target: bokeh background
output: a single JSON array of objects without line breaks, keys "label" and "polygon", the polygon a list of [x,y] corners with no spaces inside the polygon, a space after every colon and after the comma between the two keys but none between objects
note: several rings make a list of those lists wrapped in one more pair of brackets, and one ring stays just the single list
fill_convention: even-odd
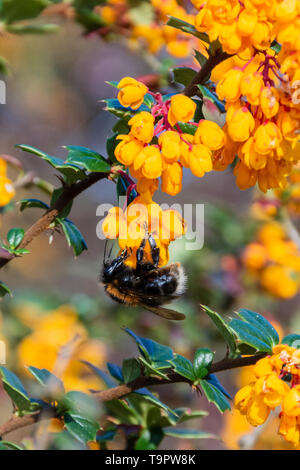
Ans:
[{"label": "bokeh background", "polygon": [[[187,293],[176,305],[176,309],[187,314],[187,320],[182,324],[168,323],[145,311],[120,307],[107,298],[98,282],[102,263],[104,243],[96,237],[96,227],[100,219],[96,215],[97,206],[103,202],[115,203],[115,189],[113,183],[102,181],[91,188],[75,201],[70,219],[81,229],[89,249],[75,260],[63,236],[55,233],[53,242],[49,247],[49,233],[42,234],[30,246],[30,254],[9,264],[2,273],[2,280],[12,289],[14,296],[1,301],[0,336],[7,344],[7,362],[9,367],[22,375],[25,382],[27,378],[24,366],[28,364],[54,369],[61,345],[71,341],[72,359],[64,372],[67,386],[71,389],[101,388],[103,384],[89,374],[78,359],[85,359],[103,368],[107,361],[121,364],[123,358],[137,355],[135,345],[123,331],[121,327],[129,327],[139,334],[169,345],[179,353],[191,358],[196,348],[208,346],[216,350],[216,357],[221,359],[225,355],[224,347],[216,331],[201,309],[200,304],[205,304],[225,315],[243,306],[263,313],[286,334],[291,330],[298,333],[300,322],[299,296],[282,300],[263,291],[243,270],[240,256],[247,242],[254,239],[258,221],[252,217],[253,190],[242,192],[235,186],[233,173],[229,169],[222,173],[212,172],[200,180],[185,173],[182,191],[175,203],[205,203],[205,244],[202,250],[195,252],[185,252],[184,241],[176,241],[172,250],[172,258],[182,262],[186,269],[189,281]],[[139,77],[152,72],[152,68],[141,55],[119,42],[107,42],[95,35],[84,37],[81,29],[70,22],[59,33],[49,36],[28,37],[6,36],[0,39],[0,53],[9,60],[9,75],[5,77],[7,89],[7,104],[0,106],[0,153],[14,155],[21,160],[26,171],[32,171],[58,187],[58,179],[45,162],[15,149],[14,144],[27,144],[41,149],[52,155],[65,157],[64,145],[79,145],[91,148],[105,154],[106,140],[116,119],[104,110],[103,99],[115,95],[115,90],[104,82],[111,80],[117,81],[124,76]],[[197,427],[221,435],[221,440],[182,441],[169,438],[164,440],[162,448],[220,449],[237,448],[237,443],[243,434],[253,435],[253,431],[240,416],[229,412],[224,417],[202,397],[192,392],[185,386],[177,385],[176,392],[168,386],[158,389],[161,399],[174,407],[183,405],[196,409],[208,409],[209,417],[197,422]],[[40,209],[30,209],[21,214],[16,210],[9,210],[0,216],[0,231],[3,239],[10,227],[28,227],[38,218]],[[219,378],[232,396],[245,378],[239,371],[220,374]],[[265,428],[261,435],[246,445],[262,448],[281,448],[283,443],[269,436],[269,430]],[[11,406],[3,392],[0,396],[0,422],[5,422],[11,411]],[[16,201],[28,196],[46,200],[39,190],[22,188],[17,191]],[[160,194],[158,202],[174,202],[170,197]],[[23,429],[11,437],[17,441],[25,435]]]}]

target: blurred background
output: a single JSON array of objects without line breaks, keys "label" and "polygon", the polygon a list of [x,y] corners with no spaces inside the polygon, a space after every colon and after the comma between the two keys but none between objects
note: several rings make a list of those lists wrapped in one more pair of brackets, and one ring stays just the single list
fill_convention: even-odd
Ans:
[{"label": "blurred background", "polygon": [[[192,358],[196,348],[208,346],[215,350],[217,360],[225,356],[222,340],[200,307],[202,303],[225,315],[230,315],[241,306],[264,313],[283,333],[299,332],[300,316],[298,288],[285,296],[261,283],[256,264],[262,262],[257,253],[245,253],[246,245],[256,240],[263,225],[270,223],[270,215],[263,205],[255,206],[253,190],[241,192],[236,186],[232,172],[230,168],[224,172],[212,172],[201,179],[185,173],[182,190],[175,203],[205,203],[205,244],[201,251],[184,251],[184,240],[174,241],[171,253],[172,259],[184,263],[188,276],[188,291],[173,307],[187,315],[187,320],[182,324],[168,323],[141,309],[122,308],[106,297],[98,281],[102,263],[104,244],[96,237],[96,227],[100,219],[96,215],[97,205],[106,202],[115,204],[115,186],[104,179],[75,200],[70,219],[80,228],[89,248],[76,260],[62,235],[56,233],[49,247],[49,233],[43,234],[30,244],[30,254],[12,262],[2,271],[2,280],[13,290],[13,297],[2,300],[0,316],[0,338],[7,343],[7,365],[27,379],[25,364],[54,369],[59,349],[72,340],[72,359],[63,374],[67,388],[79,390],[98,389],[104,386],[78,361],[83,358],[104,369],[107,361],[121,364],[123,358],[136,356],[136,346],[121,329],[127,326],[137,333],[171,346],[176,352]],[[15,149],[14,144],[27,144],[65,159],[64,145],[82,145],[105,154],[106,140],[116,119],[104,110],[103,99],[115,95],[115,90],[104,82],[111,80],[117,81],[126,76],[139,77],[151,73],[152,69],[142,56],[119,42],[107,42],[95,35],[83,36],[81,28],[69,23],[56,35],[31,37],[6,35],[0,38],[0,53],[10,62],[9,75],[4,78],[7,88],[7,104],[0,106],[1,153],[12,155],[20,159],[26,172],[31,171],[58,187],[58,178],[44,161]],[[221,449],[238,448],[238,441],[246,434],[247,445],[259,448],[283,448],[282,440],[275,441],[266,426],[259,436],[254,435],[244,418],[234,412],[221,416],[214,406],[208,405],[205,398],[193,393],[185,386],[177,385],[176,393],[167,386],[158,389],[161,399],[173,407],[184,405],[194,409],[207,409],[210,416],[198,423],[200,429],[221,435],[221,440],[182,441],[170,438],[163,440],[162,448]],[[10,206],[0,217],[0,232],[3,239],[10,227],[28,227],[39,217],[40,209],[30,209],[20,214],[17,206]],[[232,396],[249,371],[220,373],[219,378]],[[48,202],[38,189],[18,188],[15,201],[31,196]],[[0,403],[0,423],[10,416],[10,403],[2,392]],[[159,194],[158,202],[174,203],[171,197]],[[25,434],[24,429],[11,437],[17,440]],[[10,169],[12,180],[15,171]]]}]

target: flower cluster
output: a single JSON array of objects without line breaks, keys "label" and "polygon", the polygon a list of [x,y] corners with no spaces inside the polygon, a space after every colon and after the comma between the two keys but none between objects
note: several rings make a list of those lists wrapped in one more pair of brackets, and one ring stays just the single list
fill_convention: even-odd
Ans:
[{"label": "flower cluster", "polygon": [[243,253],[242,259],[244,264],[253,275],[260,280],[261,286],[273,295],[280,298],[290,298],[296,295],[300,288],[300,253],[296,243],[287,238],[286,232],[281,224],[276,222],[270,222],[263,225],[259,231],[257,241],[248,244]]},{"label": "flower cluster", "polygon": [[216,91],[219,98],[226,102],[226,122],[224,129],[226,136],[226,143],[224,149],[217,157],[215,164],[216,169],[225,169],[233,160],[236,154],[239,159],[234,171],[239,189],[246,189],[258,183],[260,189],[264,192],[272,188],[284,189],[287,184],[287,178],[300,157],[299,131],[300,127],[300,107],[292,91],[292,85],[296,78],[295,71],[285,65],[286,60],[282,60],[282,52],[277,58],[274,51],[270,50],[264,52],[256,51],[249,61],[233,56],[215,68],[211,77],[217,82]]},{"label": "flower cluster", "polygon": [[300,29],[300,13],[299,2],[295,0],[247,0],[243,2],[239,0],[192,0],[192,2],[199,11],[195,19],[195,26],[201,32],[206,32],[209,36],[211,42],[218,38],[223,48],[228,54],[246,54],[255,50],[262,51],[267,50],[274,40],[295,51],[300,51],[299,33]]},{"label": "flower cluster", "polygon": [[15,190],[13,186],[12,182],[7,176],[7,164],[5,160],[1,158],[0,159],[0,207],[6,206],[12,199],[15,195]]},{"label": "flower cluster", "polygon": [[[127,250],[128,256],[126,260],[126,264],[135,267],[136,263],[136,253],[144,238],[150,233],[160,251],[159,266],[163,266],[167,264],[169,259],[169,247],[170,243],[184,234],[185,230],[185,223],[179,212],[172,210],[162,210],[158,204],[151,200],[146,203],[140,195],[124,210],[118,207],[112,208],[103,222],[103,232],[107,239],[118,239],[119,246],[121,251]],[[145,260],[152,261],[150,244],[147,241],[144,252]]]},{"label": "flower cluster", "polygon": [[[161,178],[162,190],[171,195],[176,195],[181,191],[182,167],[189,168],[195,176],[201,177],[213,169],[212,162],[213,153],[220,150],[223,146],[225,141],[224,131],[215,123],[207,120],[202,120],[198,123],[192,122],[196,109],[196,103],[188,97],[182,94],[176,94],[165,100],[160,93],[152,94],[154,102],[150,112],[143,111],[134,115],[129,121],[130,130],[129,134],[117,136],[121,141],[115,150],[115,156],[120,163],[129,168],[131,175],[138,180],[138,190],[142,195],[144,191],[148,192],[149,185],[154,187],[154,180]],[[129,77],[124,77],[118,85],[119,90],[118,99],[123,106],[135,109],[140,107],[147,92],[145,85]],[[189,123],[193,130],[193,133],[186,133],[182,128],[184,123]]]},{"label": "flower cluster", "polygon": [[99,387],[99,381],[95,377],[81,361],[84,360],[89,361],[98,366],[102,366],[105,361],[106,353],[105,347],[101,341],[94,339],[88,338],[88,333],[83,324],[79,322],[76,310],[71,305],[62,305],[58,308],[43,315],[34,305],[25,305],[17,311],[20,320],[32,330],[30,334],[24,337],[18,345],[17,351],[20,370],[23,371],[25,366],[31,365],[40,368],[44,368],[54,371],[63,381],[68,390],[73,390],[86,391],[90,389]]},{"label": "flower cluster", "polygon": [[299,446],[300,442],[300,350],[290,346],[283,344],[273,347],[273,356],[268,356],[258,361],[254,368],[254,380],[250,383],[239,390],[235,397],[235,408],[239,410],[242,415],[245,415],[249,423],[254,426],[262,425],[267,419],[271,410],[281,406],[279,432],[284,438],[287,441],[295,446]]},{"label": "flower cluster", "polygon": [[194,23],[194,15],[190,13],[176,0],[150,0],[144,15],[136,15],[131,9],[132,6],[128,0],[108,0],[105,6],[100,7],[96,7],[95,12],[99,14],[106,24],[114,30],[119,30],[122,35],[128,37],[129,44],[134,48],[138,47],[142,44],[152,54],[157,54],[164,46],[169,54],[177,58],[183,58],[191,56],[194,49],[200,50],[205,54],[207,53],[201,40],[191,35],[175,29],[167,25],[168,16],[173,16],[188,23]]}]

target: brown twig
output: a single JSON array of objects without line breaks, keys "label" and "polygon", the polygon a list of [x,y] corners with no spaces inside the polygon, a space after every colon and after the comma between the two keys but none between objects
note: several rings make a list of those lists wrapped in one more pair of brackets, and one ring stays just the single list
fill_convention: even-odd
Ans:
[{"label": "brown twig", "polygon": [[210,55],[208,59],[195,76],[193,80],[185,87],[184,94],[189,97],[196,95],[198,90],[197,87],[198,84],[201,84],[206,81],[210,74],[213,69],[220,63],[231,56],[225,52],[221,51],[214,55]]},{"label": "brown twig", "polygon": [[[24,248],[38,236],[45,231],[58,215],[60,211],[64,209],[72,200],[85,190],[100,180],[108,177],[109,173],[92,172],[84,179],[69,186],[65,186],[61,195],[49,210],[36,222],[26,231],[22,242],[18,248]],[[8,262],[15,257],[0,257],[0,269],[8,263]]]},{"label": "brown twig", "polygon": [[[191,381],[176,373],[172,372],[168,374],[168,379],[153,376],[149,377],[142,376],[127,384],[122,384],[112,388],[94,393],[93,396],[100,402],[104,402],[122,398],[139,389],[145,387],[178,383],[187,383],[192,385]],[[16,430],[35,423],[41,419],[49,419],[55,416],[55,411],[51,414],[40,411],[33,414],[20,417],[14,416],[0,427],[0,438],[9,433]],[[213,373],[251,365],[255,364],[260,359],[266,356],[268,353],[261,353],[254,356],[242,357],[231,359],[226,358],[220,361],[215,363],[211,366],[210,373]]]}]

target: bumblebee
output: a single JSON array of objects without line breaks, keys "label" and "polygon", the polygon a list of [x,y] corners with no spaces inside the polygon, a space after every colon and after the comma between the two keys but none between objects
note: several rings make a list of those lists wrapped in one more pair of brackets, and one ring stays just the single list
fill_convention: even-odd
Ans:
[{"label": "bumblebee", "polygon": [[[164,304],[168,303],[179,297],[184,293],[186,284],[186,276],[180,263],[175,263],[162,267],[158,267],[160,252],[152,235],[149,232],[142,241],[136,253],[136,267],[133,268],[125,264],[126,259],[130,256],[131,252],[127,249],[122,252],[118,257],[110,261],[104,258],[102,274],[101,279],[107,294],[114,300],[122,304],[133,306],[141,306],[162,317],[167,319],[178,320],[183,320],[186,315],[160,306]],[[152,262],[144,261],[144,251],[147,241],[150,245]]]}]

